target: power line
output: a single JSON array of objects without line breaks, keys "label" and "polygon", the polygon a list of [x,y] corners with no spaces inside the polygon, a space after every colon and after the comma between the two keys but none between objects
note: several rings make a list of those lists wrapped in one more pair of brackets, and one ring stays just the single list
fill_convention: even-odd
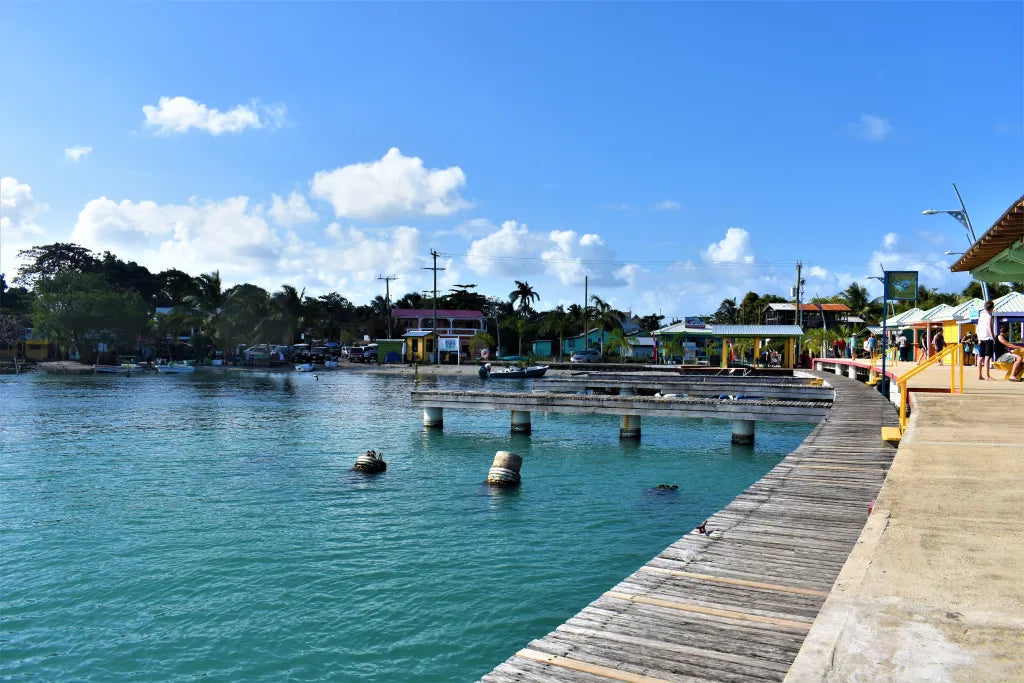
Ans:
[{"label": "power line", "polygon": [[378,275],[377,280],[384,280],[386,284],[386,292],[385,301],[386,309],[387,329],[388,339],[392,339],[392,330],[390,300],[390,281],[396,280],[398,279],[397,275],[392,275],[386,276],[382,275]]},{"label": "power line", "polygon": [[427,267],[422,269],[433,271],[433,326],[434,352],[436,364],[440,366],[439,339],[437,332],[437,272],[440,270],[446,270],[446,267],[437,267],[437,259],[440,254],[436,250],[431,249],[430,253],[433,258],[433,267]]}]

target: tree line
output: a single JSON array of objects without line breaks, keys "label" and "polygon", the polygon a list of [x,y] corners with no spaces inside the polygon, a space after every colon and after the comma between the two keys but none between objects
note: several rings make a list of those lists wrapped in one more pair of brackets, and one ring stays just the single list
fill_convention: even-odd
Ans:
[{"label": "tree line", "polygon": [[[289,283],[272,292],[248,282],[225,288],[218,270],[194,276],[174,268],[154,273],[133,261],[125,261],[108,251],[98,254],[73,243],[52,243],[19,252],[24,261],[11,286],[0,274],[0,343],[14,344],[21,329],[32,327],[34,336],[55,342],[63,353],[76,348],[85,358],[101,343],[125,351],[135,349],[139,336],[151,338],[158,346],[157,352],[174,356],[174,346],[183,335],[190,335],[190,351],[198,357],[252,343],[292,345],[303,338],[345,343],[365,337],[384,338],[389,330],[389,310],[396,308],[431,309],[435,303],[431,296],[408,292],[392,303],[379,294],[368,304],[356,305],[338,291],[312,297]],[[437,308],[483,311],[488,320],[487,331],[476,338],[474,346],[504,346],[521,354],[537,338],[557,339],[560,353],[565,339],[595,328],[608,332],[605,352],[621,352],[629,348],[622,325],[630,316],[595,294],[588,302],[539,311],[533,307],[541,296],[527,281],[517,281],[506,299],[477,293],[475,284],[457,284],[436,299]],[[787,301],[780,296],[749,291],[743,298],[725,298],[716,311],[701,318],[712,323],[757,324],[768,304]],[[844,302],[854,314],[871,321],[881,320],[881,300],[871,297],[864,286],[855,282],[832,297],[811,299],[811,303]],[[943,293],[921,286],[918,304],[922,309],[941,303],[954,304],[981,293],[980,286],[974,281],[961,294]],[[644,333],[675,322],[657,314],[631,317]],[[1011,290],[1011,285],[990,285],[993,298]],[[1024,292],[1023,283],[1014,283],[1013,288]],[[168,311],[155,316],[157,309]]]}]

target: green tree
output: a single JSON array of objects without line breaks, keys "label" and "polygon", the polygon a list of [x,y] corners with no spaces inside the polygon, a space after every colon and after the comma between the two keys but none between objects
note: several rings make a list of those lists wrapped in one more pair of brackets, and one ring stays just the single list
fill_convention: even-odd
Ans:
[{"label": "green tree", "polygon": [[752,291],[748,291],[740,302],[737,312],[738,317],[741,324],[757,324],[760,318],[761,304],[761,297],[756,293]]},{"label": "green tree", "polygon": [[612,331],[607,337],[606,344],[608,354],[618,354],[620,358],[624,358],[630,349],[627,339],[621,328]]},{"label": "green tree", "polygon": [[281,289],[271,297],[272,317],[279,323],[278,327],[281,333],[279,339],[280,343],[287,345],[294,344],[299,332],[303,329],[304,320],[303,319],[305,290],[299,291],[293,285],[284,284]]},{"label": "green tree", "polygon": [[480,351],[485,348],[493,350],[496,356],[497,350],[495,344],[495,340],[492,336],[485,332],[478,332],[470,339],[469,346],[471,359],[479,358]]},{"label": "green tree", "polygon": [[509,296],[510,302],[514,305],[518,304],[518,310],[521,316],[532,311],[532,303],[540,298],[538,293],[530,286],[528,282],[515,280],[516,289],[511,292]]},{"label": "green tree", "polygon": [[255,341],[266,342],[268,338],[258,336],[257,332],[262,322],[271,316],[270,297],[267,291],[260,287],[247,283],[232,287],[225,292],[224,304],[219,317],[220,337],[223,343],[230,349],[242,344],[250,344]]},{"label": "green tree", "polygon": [[558,354],[559,360],[563,359],[564,337],[572,322],[570,315],[561,304],[554,309],[546,313],[541,324],[540,330],[542,334],[557,334],[559,339]]},{"label": "green tree", "polygon": [[97,344],[102,342],[119,349],[131,347],[137,334],[148,327],[149,319],[149,307],[135,291],[121,292],[112,291],[105,279],[100,274],[65,271],[51,278],[37,279],[36,284],[38,295],[33,306],[33,318],[38,335],[56,342],[65,352],[74,347],[85,355],[91,354]]},{"label": "green tree", "polygon": [[100,270],[101,262],[89,249],[73,243],[54,243],[49,245],[35,246],[27,250],[19,251],[18,256],[26,262],[19,268],[16,282],[33,289],[40,279],[51,279],[62,273],[94,273]]},{"label": "green tree", "polygon": [[502,320],[500,324],[502,328],[510,331],[517,335],[518,343],[518,355],[522,356],[522,350],[523,338],[532,331],[534,326],[522,317],[509,317]]},{"label": "green tree", "polygon": [[739,315],[739,311],[735,298],[727,298],[722,301],[716,312],[709,317],[710,322],[714,324],[738,324],[740,320]]},{"label": "green tree", "polygon": [[225,302],[225,296],[219,270],[202,274],[194,278],[195,293],[184,297],[179,308],[182,314],[194,317],[196,327],[200,329],[201,335],[209,339],[215,347],[219,344],[219,317]]}]

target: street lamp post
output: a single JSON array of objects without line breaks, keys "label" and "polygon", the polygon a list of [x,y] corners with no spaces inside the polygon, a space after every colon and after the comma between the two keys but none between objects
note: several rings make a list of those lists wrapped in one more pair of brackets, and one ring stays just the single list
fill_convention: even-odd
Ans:
[{"label": "street lamp post", "polygon": [[[922,211],[922,215],[928,215],[947,214],[953,217],[957,220],[965,227],[970,244],[972,247],[977,241],[969,216],[961,196],[954,182],[953,187],[961,207],[959,210],[940,210],[930,209]],[[989,292],[986,282],[979,280],[982,288],[984,300],[989,300]],[[948,255],[952,252],[946,252]]]},{"label": "street lamp post", "polygon": [[886,373],[887,339],[887,318],[888,314],[887,310],[889,285],[888,281],[889,275],[888,271],[883,271],[883,277],[871,276],[866,276],[866,279],[875,279],[881,281],[883,285],[883,300],[882,341],[881,350],[882,356],[881,375],[881,379],[879,383],[880,391],[888,400],[889,395],[888,388],[888,379]]}]

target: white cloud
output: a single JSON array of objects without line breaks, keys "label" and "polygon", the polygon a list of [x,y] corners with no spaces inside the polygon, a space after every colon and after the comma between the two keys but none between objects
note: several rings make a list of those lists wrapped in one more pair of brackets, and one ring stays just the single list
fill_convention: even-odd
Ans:
[{"label": "white cloud", "polygon": [[886,233],[883,238],[883,248],[888,249],[892,249],[897,245],[898,241],[898,234],[892,232]]},{"label": "white cloud", "polygon": [[864,139],[872,141],[880,141],[885,139],[892,131],[892,127],[888,119],[874,115],[868,114],[862,114],[859,119],[859,123],[851,124],[847,127],[853,134]]},{"label": "white cloud", "polygon": [[683,208],[679,202],[669,199],[665,199],[654,204],[652,208],[655,210],[664,211],[679,211]]},{"label": "white cloud", "polygon": [[806,270],[807,276],[811,278],[824,279],[829,277],[829,271],[821,266],[813,265]]},{"label": "white cloud", "polygon": [[272,204],[268,214],[280,225],[285,227],[315,221],[317,217],[316,213],[310,208],[304,195],[293,191],[285,201],[276,194],[272,194]]},{"label": "white cloud", "polygon": [[38,216],[48,210],[48,205],[35,199],[30,185],[19,182],[15,177],[0,177],[0,272],[7,274],[8,284],[12,280],[19,264],[18,251],[46,242],[46,232],[36,221]]},{"label": "white cloud", "polygon": [[73,162],[77,162],[92,151],[92,147],[76,145],[75,147],[65,148],[64,152],[65,158],[70,160]]},{"label": "white cloud", "polygon": [[724,238],[720,241],[709,245],[702,255],[706,261],[717,264],[753,264],[755,259],[750,243],[750,234],[742,228],[729,228]]},{"label": "white cloud", "polygon": [[380,219],[419,215],[432,216],[450,215],[470,205],[459,194],[467,179],[461,168],[455,166],[444,169],[427,169],[421,158],[404,156],[397,147],[393,147],[380,159],[372,162],[352,164],[329,171],[318,171],[311,182],[311,196],[330,202],[337,217]]},{"label": "white cloud", "polygon": [[251,278],[261,281],[265,275],[273,272],[283,242],[264,220],[261,206],[250,207],[248,197],[238,196],[219,201],[201,201],[194,199],[183,205],[160,205],[152,201],[113,201],[105,197],[89,201],[80,212],[69,239],[95,251],[109,250],[123,258],[137,261],[153,270],[177,267],[194,274],[220,268],[225,281],[241,282]]},{"label": "white cloud", "polygon": [[187,97],[160,97],[157,106],[145,105],[142,109],[145,116],[145,125],[156,129],[157,134],[169,134],[184,133],[193,128],[207,132],[215,136],[225,133],[238,133],[248,128],[280,128],[285,123],[286,107],[282,104],[265,106],[255,100],[249,105],[238,105],[229,111],[223,112]]},{"label": "white cloud", "polygon": [[560,286],[582,285],[585,277],[589,277],[591,285],[618,287],[628,285],[635,280],[636,270],[616,262],[614,253],[597,233],[580,234],[571,230],[554,230],[545,234],[533,232],[524,224],[509,219],[499,229],[486,236],[472,242],[466,254],[466,264],[474,273],[520,279],[525,275],[540,274],[555,278]]},{"label": "white cloud", "polygon": [[[914,253],[901,251],[898,246],[898,240],[894,233],[887,233],[882,240],[881,248],[874,250],[866,264],[866,274],[878,274],[880,265],[884,270],[915,270],[919,272],[919,281],[921,285],[933,288],[947,289],[960,280],[948,270],[949,257],[937,251],[925,253]],[[876,279],[864,283],[871,291],[881,294],[881,286]]]}]

